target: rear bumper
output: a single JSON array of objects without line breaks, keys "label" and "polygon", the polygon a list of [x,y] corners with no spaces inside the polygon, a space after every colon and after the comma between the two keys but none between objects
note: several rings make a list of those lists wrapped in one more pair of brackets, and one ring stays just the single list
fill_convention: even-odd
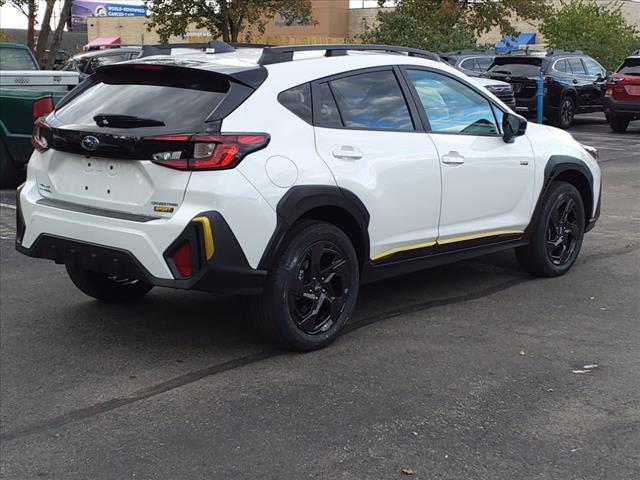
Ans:
[{"label": "rear bumper", "polygon": [[[251,267],[241,246],[224,216],[218,211],[191,212],[185,222],[177,218],[138,222],[117,218],[112,218],[56,208],[38,202],[37,186],[28,183],[18,190],[17,209],[16,249],[21,253],[34,258],[52,259],[59,264],[73,264],[85,269],[101,273],[143,280],[151,285],[179,289],[189,289],[220,293],[241,294],[261,294],[267,271]],[[170,256],[185,242],[189,243],[192,254],[192,275],[188,278],[181,278]],[[213,253],[207,258],[206,222],[210,228],[210,234],[213,239]],[[209,222],[193,221],[205,217]]]},{"label": "rear bumper", "polygon": [[[196,255],[193,261],[200,266],[193,276],[187,279],[167,279],[155,277],[128,251],[41,233],[29,249],[17,243],[16,248],[19,252],[31,257],[55,260],[57,264],[70,264],[88,270],[121,277],[141,279],[154,286],[221,293],[253,295],[262,293],[267,271],[251,269],[241,257],[242,254],[227,235],[230,231],[224,232],[217,212],[207,212],[207,216],[215,218],[217,227],[216,243],[225,255],[220,255],[208,262],[204,261],[202,255]],[[193,245],[200,250],[197,240]]]},{"label": "rear bumper", "polygon": [[605,96],[603,101],[604,109],[605,113],[610,114],[614,114],[617,116],[622,116],[629,117],[633,119],[640,118],[640,101],[636,102],[620,102],[609,96]]}]

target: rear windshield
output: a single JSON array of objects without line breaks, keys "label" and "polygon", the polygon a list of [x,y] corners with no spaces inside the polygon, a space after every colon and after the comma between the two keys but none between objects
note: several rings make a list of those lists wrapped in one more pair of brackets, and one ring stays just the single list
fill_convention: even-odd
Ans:
[{"label": "rear windshield", "polygon": [[627,58],[623,63],[619,69],[618,72],[622,74],[631,75],[640,75],[640,58]]},{"label": "rear windshield", "polygon": [[37,70],[38,68],[32,57],[27,50],[19,48],[2,47],[0,50],[0,70]]},{"label": "rear windshield", "polygon": [[[75,128],[90,127],[105,127],[109,124],[95,118],[117,119],[119,116],[144,118],[144,124],[140,122],[140,127],[149,128],[160,131],[179,131],[189,133],[198,129],[225,97],[229,89],[229,83],[225,78],[203,72],[183,69],[179,70],[162,69],[156,70],[138,69],[134,67],[110,72],[99,72],[91,78],[93,85],[56,111],[56,119]],[[135,121],[127,124],[127,128],[136,129]],[[110,123],[117,128],[115,120]]]},{"label": "rear windshield", "polygon": [[489,68],[488,72],[516,76],[523,76],[525,77],[538,76],[541,68],[540,60],[534,59],[524,59],[512,60],[495,58],[493,65]]}]

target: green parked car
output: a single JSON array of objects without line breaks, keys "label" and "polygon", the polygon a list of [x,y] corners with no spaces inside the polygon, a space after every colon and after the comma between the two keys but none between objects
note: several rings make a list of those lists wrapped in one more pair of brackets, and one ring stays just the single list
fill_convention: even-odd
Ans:
[{"label": "green parked car", "polygon": [[16,187],[24,174],[24,167],[32,154],[31,137],[34,118],[50,112],[58,101],[79,83],[78,72],[45,71],[40,69],[31,51],[25,45],[9,43],[0,43],[0,188]]}]

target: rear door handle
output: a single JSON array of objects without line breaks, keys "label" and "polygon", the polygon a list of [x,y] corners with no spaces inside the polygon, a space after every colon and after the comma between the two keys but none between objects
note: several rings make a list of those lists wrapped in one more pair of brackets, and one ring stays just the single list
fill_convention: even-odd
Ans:
[{"label": "rear door handle", "polygon": [[457,165],[462,164],[465,162],[465,158],[459,152],[455,151],[450,151],[450,152],[442,156],[442,162],[446,164],[450,164]]},{"label": "rear door handle", "polygon": [[360,150],[352,146],[347,145],[343,145],[342,147],[336,148],[332,151],[332,155],[336,158],[341,159],[354,160],[361,159],[363,155]]}]

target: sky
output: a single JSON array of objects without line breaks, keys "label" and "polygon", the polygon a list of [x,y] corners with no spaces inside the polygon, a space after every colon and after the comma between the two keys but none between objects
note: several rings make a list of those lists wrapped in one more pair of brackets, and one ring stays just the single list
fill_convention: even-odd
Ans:
[{"label": "sky", "polygon": [[[26,17],[13,7],[9,5],[5,5],[0,8],[0,28],[12,28],[27,29],[27,22]],[[365,7],[375,7],[378,0],[350,0],[350,8],[361,8],[363,5],[363,1]],[[112,0],[108,3],[129,4],[142,4],[142,1],[130,0]],[[39,10],[41,16],[44,11],[45,7],[45,2],[42,0],[40,2],[41,6]],[[58,2],[60,7],[63,2]],[[53,14],[58,14],[57,9]],[[53,25],[58,22],[53,21]]]}]

